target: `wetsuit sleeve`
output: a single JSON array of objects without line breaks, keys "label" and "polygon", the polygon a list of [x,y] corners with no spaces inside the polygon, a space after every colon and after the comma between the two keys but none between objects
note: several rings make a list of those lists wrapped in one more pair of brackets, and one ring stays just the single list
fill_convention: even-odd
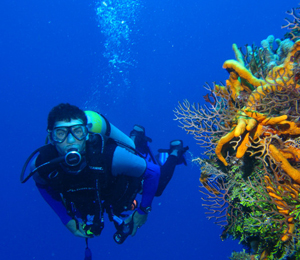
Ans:
[{"label": "wetsuit sleeve", "polygon": [[59,194],[50,194],[54,192],[53,191],[49,186],[39,185],[41,184],[36,183],[36,185],[39,191],[43,198],[54,211],[58,216],[64,225],[65,225],[72,219],[67,213],[66,209],[63,204],[61,199],[59,200],[54,199],[54,195],[55,197],[59,197]]},{"label": "wetsuit sleeve", "polygon": [[[145,172],[143,177],[144,181],[143,186],[143,191],[141,204],[140,206],[144,208],[151,206],[153,200],[157,190],[160,176],[160,170],[159,166],[152,163],[147,163],[147,168]],[[139,209],[138,208],[138,212],[141,214],[145,214],[144,212]]]},{"label": "wetsuit sleeve", "polygon": [[[65,225],[72,219],[67,213],[67,211],[63,204],[61,197],[58,191],[53,190],[48,184],[48,183],[45,179],[41,177],[39,172],[36,172],[33,176],[33,178],[40,193],[43,198],[58,216],[64,225]],[[36,167],[37,161],[36,163],[37,158],[36,158],[32,161],[30,166],[31,170],[35,169]]]},{"label": "wetsuit sleeve", "polygon": [[130,176],[139,177],[143,175],[144,182],[143,185],[143,190],[141,206],[147,208],[145,207],[151,206],[151,204],[155,195],[158,185],[160,173],[159,167],[151,163],[146,164],[146,160],[132,153],[121,147],[117,147],[114,152],[112,162],[112,174],[115,176],[122,174]]}]

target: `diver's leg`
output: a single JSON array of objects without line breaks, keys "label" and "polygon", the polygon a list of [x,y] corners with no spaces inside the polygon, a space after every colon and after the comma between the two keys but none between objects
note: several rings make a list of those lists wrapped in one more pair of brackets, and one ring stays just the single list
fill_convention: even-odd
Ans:
[{"label": "diver's leg", "polygon": [[170,155],[165,163],[165,164],[162,165],[160,169],[160,177],[158,187],[155,196],[161,196],[167,185],[171,179],[173,175],[175,168],[177,164],[177,156],[171,155]]},{"label": "diver's leg", "polygon": [[[180,140],[175,140],[170,142],[170,147],[169,152],[168,150],[169,155],[165,163],[161,166],[160,177],[158,188],[156,193],[155,196],[161,196],[164,190],[170,181],[174,173],[174,172],[176,165],[184,163],[186,166],[186,161],[184,155],[184,153],[190,148],[186,147],[183,147],[183,142]],[[160,150],[163,151],[163,149]]]}]

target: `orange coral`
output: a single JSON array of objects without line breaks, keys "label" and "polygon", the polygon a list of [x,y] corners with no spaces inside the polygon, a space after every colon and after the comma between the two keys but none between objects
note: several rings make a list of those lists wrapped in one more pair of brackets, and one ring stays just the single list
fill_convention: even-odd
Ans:
[{"label": "orange coral", "polygon": [[[239,77],[240,78],[244,79],[249,83],[254,86],[257,87],[261,86],[261,84],[266,83],[262,80],[258,79],[254,76],[252,74],[247,68],[237,61],[235,60],[228,60],[223,64],[223,68],[232,71],[234,71]],[[228,86],[230,87],[232,91],[236,91],[232,89],[232,86]],[[242,83],[240,83],[240,86],[242,86]]]},{"label": "orange coral", "polygon": [[[229,75],[225,85],[214,84],[213,89],[206,83],[206,89],[210,91],[205,100],[209,102],[209,106],[193,105],[186,101],[175,110],[176,118],[187,132],[193,134],[201,147],[204,147],[209,158],[208,162],[215,170],[201,167],[202,174],[200,180],[202,186],[208,193],[208,199],[220,201],[208,208],[213,213],[222,211],[218,207],[224,206],[227,202],[230,213],[226,212],[227,229],[222,233],[239,236],[240,230],[249,225],[241,236],[245,242],[249,233],[263,240],[262,246],[268,245],[261,250],[260,259],[269,259],[269,255],[274,257],[274,252],[289,252],[278,247],[284,244],[288,247],[296,242],[290,238],[298,236],[295,232],[295,228],[299,228],[300,211],[298,207],[300,200],[299,194],[300,188],[300,111],[299,107],[300,97],[300,40],[294,42],[289,39],[282,40],[276,39],[277,49],[273,48],[274,37],[270,36],[262,42],[262,48],[247,46],[247,53],[243,55],[235,43],[232,47],[237,60],[226,60],[222,67],[228,71]],[[270,229],[275,231],[278,248],[274,250],[268,243]],[[258,232],[251,230],[251,225],[257,220],[260,226],[269,223],[269,218],[272,223],[269,227]],[[300,14],[293,10],[292,14],[295,19],[290,25],[295,23],[298,31],[300,27]],[[245,206],[248,210],[244,220],[238,220],[239,211],[243,212]],[[217,170],[224,171],[225,176],[219,177]],[[223,165],[230,167],[223,167],[215,161],[216,156]],[[251,158],[243,158],[247,151]],[[261,231],[265,230],[266,234]],[[251,211],[250,215],[246,216]]]},{"label": "orange coral", "polygon": [[200,178],[199,180],[206,189],[207,190],[210,192],[216,194],[214,195],[219,195],[220,193],[217,189],[209,185],[208,180],[208,176],[204,176],[206,175],[202,173]]},{"label": "orange coral", "polygon": [[218,157],[223,163],[226,167],[228,164],[222,154],[222,150],[223,146],[224,145],[230,141],[235,137],[234,131],[232,131],[230,132],[221,138],[216,147],[215,152]]},{"label": "orange coral", "polygon": [[283,155],[275,146],[271,144],[269,147],[270,154],[275,161],[281,164],[281,168],[297,183],[300,184],[300,170],[298,170],[292,167],[290,163],[288,161]]},{"label": "orange coral", "polygon": [[[276,194],[278,189],[285,190],[286,193],[285,196],[289,196],[293,197],[298,196],[298,192],[294,189],[289,189],[281,187],[273,187],[270,179],[269,176],[265,176],[265,180],[267,185],[266,188],[270,197],[274,199],[278,212],[286,216],[290,215],[291,211],[288,205],[283,199],[280,195]],[[294,232],[295,226],[294,221],[293,223],[294,218],[292,217],[287,217],[288,227],[285,229],[284,234],[281,238],[282,241],[285,242],[289,240]]]},{"label": "orange coral", "polygon": [[[240,94],[244,91],[251,92],[243,108],[237,110],[236,116],[231,122],[232,129],[218,141],[215,150],[216,155],[225,166],[229,165],[223,155],[225,151],[225,147],[232,146],[236,151],[235,157],[242,158],[255,140],[258,140],[263,148],[280,167],[285,172],[291,177],[295,184],[289,188],[270,186],[271,181],[266,176],[266,181],[268,184],[266,188],[269,195],[275,203],[279,213],[287,217],[287,227],[281,239],[284,242],[288,241],[294,232],[295,226],[293,217],[289,217],[291,211],[287,203],[276,191],[279,189],[285,190],[285,196],[289,196],[295,198],[298,194],[300,179],[300,170],[292,166],[288,160],[292,160],[296,162],[300,162],[300,145],[288,144],[288,141],[283,147],[272,144],[273,136],[277,136],[278,140],[280,136],[300,136],[300,123],[288,120],[288,115],[284,114],[271,116],[266,113],[262,113],[255,111],[265,96],[281,91],[285,88],[292,86],[296,89],[300,87],[293,75],[295,69],[294,56],[300,52],[300,41],[296,41],[282,64],[274,67],[265,78],[261,79],[256,78],[246,67],[241,57],[241,54],[235,44],[233,47],[237,60],[229,60],[224,63],[223,68],[227,69],[230,74],[229,78],[226,82],[226,86],[216,86],[215,90],[217,95],[224,97],[229,93],[232,100],[237,101]],[[229,105],[234,108],[234,103],[230,100]],[[270,138],[267,144],[265,138]],[[252,86],[253,92],[248,86]],[[238,142],[235,138],[239,138]],[[235,144],[233,146],[233,139]]]},{"label": "orange coral", "polygon": [[[241,141],[237,146],[237,152],[236,157],[239,158],[243,157],[249,146],[251,146],[251,140],[255,140],[262,135],[269,135],[269,132],[279,135],[285,134],[294,135],[300,135],[300,124],[291,121],[287,121],[287,115],[283,115],[271,117],[256,111],[252,109],[253,104],[257,104],[266,94],[281,90],[285,86],[293,83],[294,79],[291,75],[293,74],[294,64],[293,58],[300,49],[300,40],[295,43],[290,52],[282,64],[273,68],[265,79],[258,79],[246,68],[244,63],[241,58],[241,54],[234,43],[233,47],[238,61],[234,60],[229,60],[224,63],[223,67],[230,71],[230,76],[226,83],[226,88],[216,85],[216,93],[220,95],[226,95],[226,91],[231,93],[231,97],[234,101],[238,97],[241,91],[245,89],[245,86],[251,85],[255,88],[250,95],[247,102],[246,107],[237,112],[236,118],[233,122],[233,126],[230,132],[228,133],[219,140],[216,146],[215,153],[225,166],[228,165],[222,153],[223,146],[231,141],[235,137],[240,137]],[[245,130],[249,133],[244,134]],[[300,87],[296,84],[296,88]],[[247,81],[247,84],[242,83]]]},{"label": "orange coral", "polygon": [[244,116],[239,116],[237,125],[233,128],[231,132],[221,138],[216,147],[215,152],[218,157],[224,164],[226,166],[228,165],[225,159],[222,154],[222,149],[225,144],[229,142],[235,137],[241,136],[247,129],[248,133],[241,138],[243,138],[241,142],[238,146],[238,152],[236,156],[238,158],[242,158],[250,145],[250,135],[254,141],[263,134],[268,135],[268,132],[272,132],[274,133],[279,132],[272,128],[267,129],[267,126],[272,126],[278,124],[283,121],[287,120],[287,116],[285,115],[277,117],[268,117],[265,115],[249,109],[244,109],[242,113],[239,113]]}]

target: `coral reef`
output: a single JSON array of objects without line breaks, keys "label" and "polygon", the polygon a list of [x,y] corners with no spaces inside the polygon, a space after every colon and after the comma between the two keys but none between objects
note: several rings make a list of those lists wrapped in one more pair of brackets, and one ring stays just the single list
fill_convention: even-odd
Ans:
[{"label": "coral reef", "polygon": [[[239,240],[251,253],[246,259],[300,259],[300,239],[298,231],[300,227],[300,104],[300,39],[300,20],[299,9],[293,9],[289,13],[293,20],[285,19],[288,25],[282,26],[291,30],[282,40],[278,39],[271,35],[261,42],[261,49],[254,46],[246,46],[245,53],[233,43],[233,50],[237,60],[227,60],[223,65],[230,75],[225,84],[208,84],[204,86],[209,93],[203,97],[207,103],[205,105],[193,104],[186,100],[175,109],[175,120],[179,121],[181,127],[195,138],[200,146],[205,148],[204,156],[194,159],[199,165],[201,170],[200,185],[200,190],[209,219],[214,219],[215,223],[223,227],[222,239],[231,238]],[[231,259],[237,259],[238,255],[233,255]]]},{"label": "coral reef", "polygon": [[235,260],[254,260],[256,259],[251,256],[252,255],[247,254],[244,250],[243,252],[233,252],[230,258],[228,259]]}]

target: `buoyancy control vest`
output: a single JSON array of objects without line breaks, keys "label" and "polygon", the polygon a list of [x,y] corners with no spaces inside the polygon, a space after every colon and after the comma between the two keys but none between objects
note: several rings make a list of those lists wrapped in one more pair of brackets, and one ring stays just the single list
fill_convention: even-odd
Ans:
[{"label": "buoyancy control vest", "polygon": [[[80,213],[84,221],[87,221],[89,215],[93,215],[97,219],[101,219],[105,208],[113,211],[114,215],[118,215],[129,209],[134,199],[141,188],[141,178],[133,177],[122,175],[114,177],[111,173],[111,169],[113,154],[118,145],[117,141],[110,138],[106,140],[104,146],[104,140],[102,136],[98,134],[90,134],[89,140],[86,143],[86,152],[83,156],[83,160],[79,166],[81,170],[75,174],[72,174],[72,169],[63,163],[53,166],[47,166],[38,170],[39,175],[44,181],[46,185],[51,188],[50,193],[54,199],[58,200],[62,199],[67,210],[70,215],[75,214],[76,209]],[[56,148],[50,144],[40,149],[40,153],[36,160],[36,167],[57,157],[58,153]],[[59,193],[61,198],[57,197]]]}]

